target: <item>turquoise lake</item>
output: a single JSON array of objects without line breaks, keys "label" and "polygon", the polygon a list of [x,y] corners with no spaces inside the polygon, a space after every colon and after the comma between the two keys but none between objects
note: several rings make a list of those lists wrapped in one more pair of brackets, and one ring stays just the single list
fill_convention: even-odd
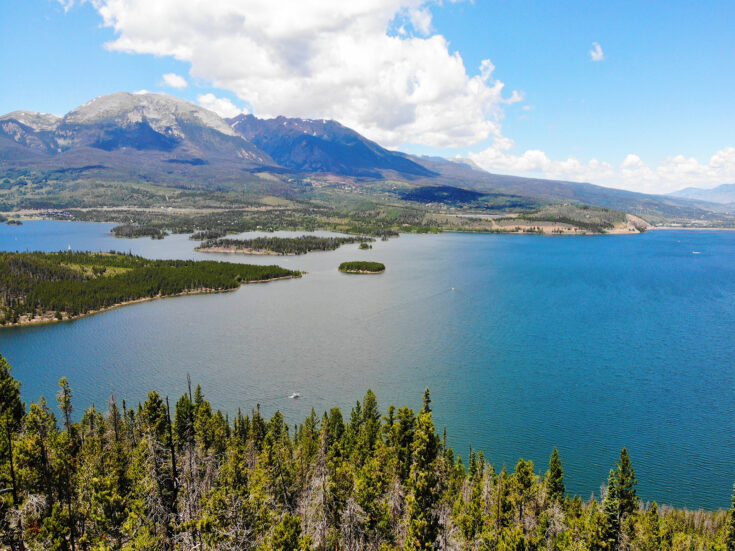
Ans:
[{"label": "turquoise lake", "polygon": [[[117,239],[108,234],[112,225],[39,221],[17,227],[0,225],[0,250],[119,250],[159,258],[201,258],[280,265],[309,272],[301,279],[243,286],[236,292],[171,298],[127,306],[71,322],[0,330],[0,351],[11,363],[27,403],[43,395],[54,401],[59,377],[67,376],[73,389],[77,415],[93,402],[104,410],[110,393],[134,405],[154,388],[174,399],[185,391],[188,372],[214,405],[231,413],[260,405],[266,415],[281,410],[291,424],[298,423],[314,408],[319,413],[338,404],[345,412],[372,387],[384,410],[391,403],[419,408],[424,387],[431,387],[437,430],[447,429],[450,445],[466,459],[469,445],[484,452],[493,465],[513,467],[520,456],[534,460],[537,472],[545,472],[551,450],[556,444],[562,457],[568,490],[585,498],[598,491],[623,446],[628,446],[639,481],[638,494],[644,499],[693,508],[727,508],[735,473],[735,232],[654,231],[634,236],[549,237],[457,234],[405,235],[360,252],[354,244],[333,251],[291,257],[199,254],[187,236],[171,236],[162,241]],[[385,274],[358,276],[337,273],[339,262],[358,259],[377,260],[387,265]],[[300,392],[301,400],[288,399],[292,392]]]}]

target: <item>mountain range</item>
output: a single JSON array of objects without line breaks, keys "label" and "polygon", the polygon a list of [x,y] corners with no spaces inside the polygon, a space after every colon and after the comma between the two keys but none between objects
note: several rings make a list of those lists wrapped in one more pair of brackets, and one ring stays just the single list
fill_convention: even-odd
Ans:
[{"label": "mountain range", "polygon": [[689,187],[670,194],[675,197],[705,201],[714,203],[735,205],[735,183],[731,184],[723,184],[710,189],[705,189],[693,187]]},{"label": "mountain range", "polygon": [[395,196],[403,200],[457,204],[500,197],[502,205],[576,202],[620,210],[650,217],[700,219],[729,213],[729,207],[706,196],[696,194],[668,196],[642,194],[583,183],[515,177],[489,173],[467,161],[409,155],[387,149],[335,121],[278,117],[264,120],[247,114],[226,120],[201,106],[164,94],[120,92],[96,98],[62,116],[19,110],[0,117],[0,179],[30,171],[46,181],[77,180],[151,183],[190,189],[245,189],[251,186],[277,194],[289,193],[295,182],[320,180],[369,188],[372,182],[397,181],[404,190]]}]

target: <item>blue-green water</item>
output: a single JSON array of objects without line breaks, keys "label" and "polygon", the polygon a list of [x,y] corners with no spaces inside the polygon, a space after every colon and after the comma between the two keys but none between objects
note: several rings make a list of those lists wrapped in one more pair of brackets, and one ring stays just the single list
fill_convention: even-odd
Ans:
[{"label": "blue-green water", "polygon": [[[93,402],[103,407],[111,391],[134,404],[152,387],[176,397],[185,391],[188,372],[215,405],[232,412],[260,405],[267,414],[280,409],[291,423],[300,422],[313,406],[319,412],[336,404],[348,408],[371,387],[383,404],[419,406],[423,387],[431,387],[437,424],[448,429],[450,444],[465,457],[469,444],[484,451],[494,464],[513,466],[519,456],[533,459],[543,472],[554,444],[560,449],[569,490],[585,497],[598,492],[623,445],[629,448],[639,480],[639,493],[644,499],[691,507],[726,507],[735,474],[735,232],[651,232],[637,236],[555,237],[450,234],[401,237],[360,252],[354,244],[331,252],[292,257],[254,257],[195,253],[187,236],[173,236],[161,241],[115,239],[108,234],[110,225],[31,221],[20,227],[0,226],[1,250],[118,249],[151,257],[212,258],[280,265],[309,271],[303,279],[245,286],[232,293],[190,296],[148,302],[65,323],[0,331],[0,352],[9,358],[27,401],[55,395],[60,376],[70,378],[78,411]],[[388,265],[385,275],[353,276],[336,272],[339,262],[355,259],[378,260]],[[287,398],[294,390],[302,394],[300,401]]]}]

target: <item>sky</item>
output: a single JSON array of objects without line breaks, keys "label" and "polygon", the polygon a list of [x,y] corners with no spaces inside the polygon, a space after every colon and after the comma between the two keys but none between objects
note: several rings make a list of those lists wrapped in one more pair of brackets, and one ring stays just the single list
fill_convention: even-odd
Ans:
[{"label": "sky", "polygon": [[147,90],[180,96],[230,117],[245,111],[265,118],[278,115],[335,119],[387,147],[411,153],[469,158],[490,172],[588,182],[649,193],[666,193],[689,186],[708,188],[735,180],[735,1],[650,1],[418,0],[26,0],[4,0],[0,6],[0,114],[20,109],[63,114],[96,96],[119,91]]}]

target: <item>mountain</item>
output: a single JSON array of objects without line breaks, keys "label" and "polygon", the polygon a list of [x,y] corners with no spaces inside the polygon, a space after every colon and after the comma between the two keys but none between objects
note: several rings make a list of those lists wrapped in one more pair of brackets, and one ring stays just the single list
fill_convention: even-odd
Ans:
[{"label": "mountain", "polygon": [[735,204],[735,184],[723,184],[711,189],[705,189],[693,187],[689,187],[670,194],[670,196],[691,199],[706,201],[722,204]]},{"label": "mountain", "polygon": [[704,201],[661,195],[646,194],[585,183],[503,175],[487,172],[470,161],[459,159],[450,160],[439,157],[415,157],[414,159],[428,169],[440,174],[433,180],[439,184],[448,184],[483,193],[497,193],[537,199],[551,203],[568,202],[576,202],[624,211],[652,219],[659,218],[678,218],[695,219],[728,212],[722,206]]},{"label": "mountain", "polygon": [[[709,220],[713,217],[732,217],[733,207],[690,197],[648,195],[582,183],[515,177],[487,172],[468,160],[413,156],[389,150],[335,121],[279,117],[263,120],[248,114],[225,120],[205,108],[165,94],[121,92],[98,97],[60,117],[27,111],[16,111],[0,117],[0,189],[2,208],[23,205],[83,204],[86,198],[72,186],[76,183],[125,185],[135,183],[199,190],[247,191],[309,199],[315,182],[344,191],[427,204],[442,203],[452,207],[496,209],[527,208],[552,203],[576,202],[630,212],[651,220],[675,218]],[[127,196],[123,189],[110,204],[124,204]]]},{"label": "mountain", "polygon": [[333,120],[314,120],[280,117],[269,119],[260,119],[250,115],[241,115],[228,120],[234,130],[266,152],[282,166],[299,171],[337,174],[356,177],[380,178],[390,173],[408,178],[430,177],[438,174],[413,161],[403,154],[387,150],[356,132]]},{"label": "mountain", "polygon": [[135,178],[169,181],[179,181],[199,177],[207,179],[236,179],[245,170],[277,165],[269,155],[238,134],[215,113],[186,101],[166,95],[149,93],[133,94],[121,92],[96,98],[61,117],[25,111],[17,111],[0,117],[0,159],[12,168],[31,167],[50,172],[93,170],[96,176],[118,179]]}]

